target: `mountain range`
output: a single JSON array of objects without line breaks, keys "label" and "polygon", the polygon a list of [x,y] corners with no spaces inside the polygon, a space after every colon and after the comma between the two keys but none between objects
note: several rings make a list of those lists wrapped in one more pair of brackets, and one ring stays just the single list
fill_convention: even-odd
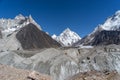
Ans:
[{"label": "mountain range", "polygon": [[46,48],[55,47],[59,47],[61,46],[58,42],[51,38],[51,36],[50,36],[45,32],[41,29],[40,25],[37,24],[34,20],[31,15],[29,17],[25,17],[21,15],[16,16],[14,19],[0,19],[0,45],[1,43],[0,48],[1,51],[12,50],[16,50],[35,49]]},{"label": "mountain range", "polygon": [[[105,24],[101,24],[96,27],[93,32],[92,32],[86,36],[82,38],[75,32],[71,30],[68,28],[66,29],[58,36],[55,35],[51,36],[42,30],[41,26],[35,22],[31,15],[24,17],[24,16],[20,14],[13,19],[6,19],[4,18],[0,19],[0,38],[1,38],[0,42],[5,44],[0,45],[3,51],[5,48],[10,49],[14,47],[16,49],[30,49],[37,48],[54,47],[60,46],[67,47],[77,47],[82,45],[89,46],[87,45],[92,46],[103,45],[116,44],[118,45],[120,41],[119,32],[120,34],[120,11],[117,11],[115,14],[108,18],[107,19],[104,23]],[[15,43],[16,44],[11,44],[11,43]],[[11,46],[13,47],[10,47]]]},{"label": "mountain range", "polygon": [[[52,80],[119,80],[120,72],[120,40],[120,11],[117,11],[114,15],[110,17],[102,24],[97,26],[94,31],[89,34],[83,38],[81,39],[79,35],[73,31],[68,28],[63,31],[59,36],[53,35],[52,37],[43,30],[42,29],[35,21],[32,17],[31,15],[27,17],[28,16],[25,17],[21,15],[16,16],[14,19],[0,19],[0,72],[0,80],[17,80],[18,78],[21,80],[39,80],[40,74],[38,74],[41,73],[41,74],[50,75],[47,77],[43,77],[45,76],[41,75],[43,78],[41,79]],[[39,72],[39,73],[35,73],[37,72],[35,71]],[[23,75],[18,75],[21,74]]]},{"label": "mountain range", "polygon": [[103,45],[118,44],[116,45],[120,44],[119,42],[120,40],[120,36],[119,38],[120,34],[119,35],[120,31],[120,11],[117,11],[115,14],[108,18],[107,19],[104,23],[105,24],[101,24],[96,27],[93,32],[92,32],[86,36],[84,37],[79,41],[72,45],[75,45],[73,46],[86,45],[90,45],[95,46],[99,45]]}]

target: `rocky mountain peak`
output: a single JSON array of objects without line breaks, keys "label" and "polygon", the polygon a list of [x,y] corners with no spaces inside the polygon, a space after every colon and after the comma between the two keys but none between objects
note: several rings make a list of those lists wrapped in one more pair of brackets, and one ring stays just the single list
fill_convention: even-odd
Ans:
[{"label": "rocky mountain peak", "polygon": [[56,47],[60,47],[60,44],[58,43],[49,36],[49,35],[42,31],[37,28],[37,26],[32,23],[29,24],[21,28],[16,35],[17,40],[20,42],[23,49],[36,49],[45,48]]},{"label": "rocky mountain peak", "polygon": [[21,14],[18,15],[14,18],[18,20],[20,19],[23,20],[26,18]]},{"label": "rocky mountain peak", "polygon": [[107,19],[104,24],[103,23],[100,27],[104,29],[102,30],[118,30],[116,31],[120,30],[120,10],[118,11],[112,16]]},{"label": "rocky mountain peak", "polygon": [[29,23],[33,23],[35,25],[41,30],[42,30],[41,26],[38,24],[37,23],[33,18],[32,15],[29,15],[28,17]]},{"label": "rocky mountain peak", "polygon": [[[104,45],[108,44],[106,45],[113,44],[120,44],[119,41],[120,38],[119,37],[120,33],[119,35],[120,27],[120,11],[119,9],[116,13],[115,11],[115,14],[108,18],[107,19],[104,23],[105,24],[101,24],[96,27],[93,32],[89,34],[85,37],[76,43],[75,42],[75,46],[78,46],[83,44],[84,45],[91,45],[92,43],[93,47],[95,45]],[[113,35],[115,36],[112,36]]]},{"label": "rocky mountain peak", "polygon": [[35,21],[30,14],[27,18],[27,16],[22,16],[24,15],[20,14],[18,15],[13,19],[6,19],[4,18],[0,19],[0,28],[3,35],[3,37],[5,37],[9,34],[13,33],[14,31],[18,30],[26,25],[28,25],[30,23],[34,24],[36,26],[41,30],[41,26],[35,22]]},{"label": "rocky mountain peak", "polygon": [[59,36],[53,35],[52,38],[59,42],[64,46],[70,46],[74,43],[81,39],[79,35],[76,33],[72,31],[68,28],[64,30]]},{"label": "rocky mountain peak", "polygon": [[52,36],[53,39],[57,38],[57,37],[54,33]]},{"label": "rocky mountain peak", "polygon": [[67,28],[59,35],[62,36],[66,35],[70,35],[74,32],[72,31],[68,28]]},{"label": "rocky mountain peak", "polygon": [[117,10],[119,11],[115,11],[117,12],[114,14],[119,15],[120,15],[120,10]]},{"label": "rocky mountain peak", "polygon": [[70,28],[66,28],[63,32],[71,32]]}]

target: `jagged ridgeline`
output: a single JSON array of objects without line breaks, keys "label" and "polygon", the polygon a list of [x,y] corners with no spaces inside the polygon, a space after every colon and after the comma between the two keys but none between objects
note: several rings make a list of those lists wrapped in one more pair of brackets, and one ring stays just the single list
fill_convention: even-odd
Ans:
[{"label": "jagged ridgeline", "polygon": [[78,41],[82,39],[81,38],[76,32],[72,31],[68,28],[66,29],[58,36],[55,35],[55,34],[51,37],[54,39],[62,45],[62,46],[66,47],[70,47],[71,46]]},{"label": "jagged ridgeline", "polygon": [[120,43],[120,31],[102,31],[98,34],[97,34],[91,43],[91,45],[104,45],[115,44],[119,45]]},{"label": "jagged ridgeline", "polygon": [[24,27],[21,28],[16,35],[16,37],[19,41],[21,44],[23,49],[33,49],[36,48],[34,49],[41,48],[45,48],[56,47],[60,46],[60,44],[54,40],[47,34],[44,32],[39,30],[34,24],[30,23]]},{"label": "jagged ridgeline", "polygon": [[25,17],[21,15],[16,16],[14,19],[0,19],[0,45],[1,43],[0,48],[1,52],[3,49],[3,51],[8,50],[14,50],[29,49],[35,49],[48,48],[52,47],[56,48],[61,46],[58,42],[52,39],[50,35],[43,31],[42,30],[40,26],[40,25],[37,24],[34,20],[31,15],[29,17]]},{"label": "jagged ridgeline", "polygon": [[116,45],[120,44],[120,36],[119,38],[120,34],[120,10],[118,11],[112,16],[108,18],[107,19],[104,23],[104,24],[99,25],[95,28],[93,32],[89,34],[85,37],[80,40],[76,43],[75,42],[74,46],[78,46],[82,44],[82,45],[86,45],[99,46],[103,45],[118,44]]}]

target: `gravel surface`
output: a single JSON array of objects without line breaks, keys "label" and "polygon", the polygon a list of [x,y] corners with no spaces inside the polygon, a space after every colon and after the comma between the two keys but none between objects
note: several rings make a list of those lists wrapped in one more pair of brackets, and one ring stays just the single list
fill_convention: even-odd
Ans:
[{"label": "gravel surface", "polygon": [[14,68],[9,66],[1,65],[0,66],[0,80],[52,80],[50,76],[44,75],[34,71],[30,71],[19,69]]}]

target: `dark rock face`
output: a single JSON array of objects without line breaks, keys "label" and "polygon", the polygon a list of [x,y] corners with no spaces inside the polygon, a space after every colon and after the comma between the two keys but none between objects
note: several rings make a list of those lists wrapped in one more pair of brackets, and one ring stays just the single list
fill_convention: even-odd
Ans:
[{"label": "dark rock face", "polygon": [[2,39],[2,33],[0,29],[0,39]]},{"label": "dark rock face", "polygon": [[91,45],[94,45],[92,46],[97,45],[105,45],[114,44],[118,44],[116,45],[120,44],[120,31],[101,31],[100,33],[96,35],[94,39],[92,40]]},{"label": "dark rock face", "polygon": [[76,47],[82,44],[82,45],[86,46],[87,45],[91,45],[91,41],[93,40],[95,36],[99,34],[103,29],[102,28],[98,26],[96,31],[91,33],[91,34],[88,35],[84,37],[79,41],[72,45],[75,46],[76,46]]},{"label": "dark rock face", "polygon": [[31,23],[22,28],[20,30],[16,35],[16,37],[19,41],[20,42],[23,49],[36,49],[43,48],[56,47],[60,47],[60,44],[54,40],[48,35],[44,32],[39,30],[34,24]]}]

